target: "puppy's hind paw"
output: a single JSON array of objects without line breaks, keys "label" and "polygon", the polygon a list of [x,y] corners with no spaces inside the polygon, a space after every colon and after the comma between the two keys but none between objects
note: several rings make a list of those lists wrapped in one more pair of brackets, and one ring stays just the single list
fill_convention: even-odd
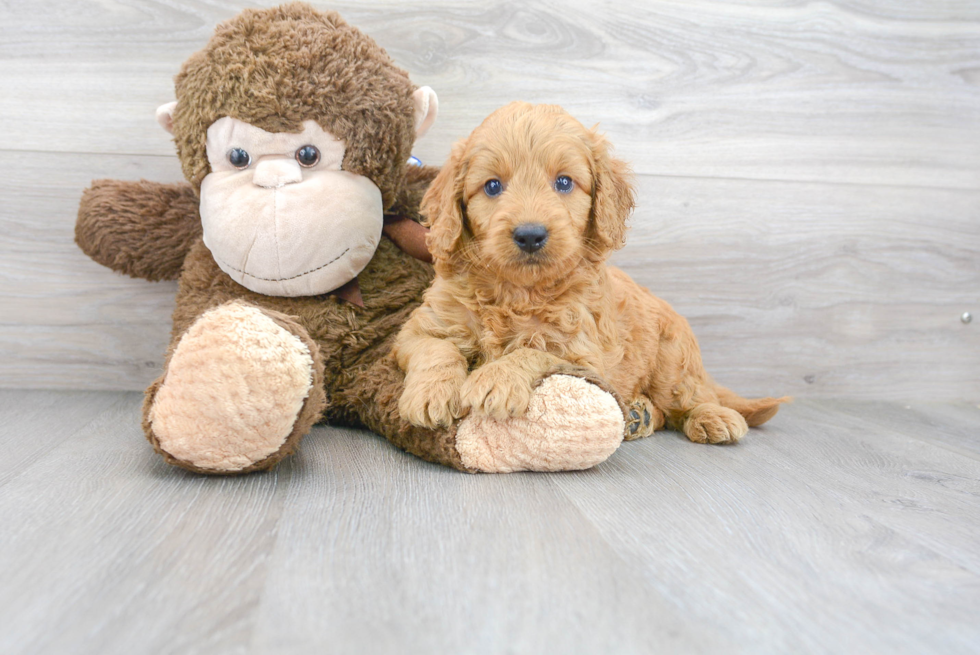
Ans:
[{"label": "puppy's hind paw", "polygon": [[653,406],[652,402],[644,396],[639,396],[631,404],[628,412],[624,440],[634,440],[650,436],[655,431],[663,427],[666,421],[662,412]]},{"label": "puppy's hind paw", "polygon": [[718,444],[738,442],[748,431],[748,426],[743,416],[733,409],[710,403],[706,403],[697,406],[689,412],[683,426],[684,433],[693,442]]}]

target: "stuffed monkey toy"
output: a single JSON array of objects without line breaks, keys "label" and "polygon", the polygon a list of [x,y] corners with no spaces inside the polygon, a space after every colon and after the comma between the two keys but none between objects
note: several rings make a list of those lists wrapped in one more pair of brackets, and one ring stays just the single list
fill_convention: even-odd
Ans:
[{"label": "stuffed monkey toy", "polygon": [[175,80],[176,101],[158,109],[158,121],[172,133],[188,185],[100,180],[82,194],[75,241],[92,259],[121,273],[149,280],[180,280],[170,343],[162,375],[146,390],[142,425],[149,442],[167,462],[199,473],[232,474],[268,469],[294,450],[316,421],[368,428],[423,459],[472,472],[584,469],[605,460],[619,445],[624,433],[624,407],[608,386],[587,370],[564,364],[543,375],[527,415],[503,421],[472,415],[443,429],[412,427],[397,411],[404,377],[390,353],[394,338],[433,278],[417,207],[437,169],[409,164],[412,144],[434,121],[438,102],[432,89],[416,87],[375,42],[334,14],[297,2],[273,9],[249,10],[219,26],[206,47],[186,61]]}]

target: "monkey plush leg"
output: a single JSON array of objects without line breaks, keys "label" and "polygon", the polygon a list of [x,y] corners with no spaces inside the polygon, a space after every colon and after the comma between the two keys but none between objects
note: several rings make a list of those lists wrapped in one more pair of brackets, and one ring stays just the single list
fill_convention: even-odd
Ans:
[{"label": "monkey plush leg", "polygon": [[613,393],[588,370],[565,363],[557,364],[541,376],[531,396],[527,411],[522,417],[497,420],[485,415],[470,415],[446,429],[434,430],[414,426],[400,418],[397,410],[405,377],[392,357],[384,357],[356,379],[344,395],[343,402],[354,406],[361,422],[399,447],[424,459],[472,472],[558,471],[590,468],[607,459],[622,442],[625,424],[623,408]]},{"label": "monkey plush leg", "polygon": [[393,355],[388,354],[360,369],[350,371],[335,399],[334,408],[344,422],[362,425],[386,438],[396,446],[425,460],[467,471],[472,471],[465,466],[455,447],[456,425],[432,429],[414,425],[400,417],[399,403],[404,387],[404,374],[398,366]]},{"label": "monkey plush leg", "polygon": [[178,340],[169,357],[164,375],[149,387],[144,405],[143,427],[149,441],[168,462],[198,473],[231,474],[267,469],[294,450],[327,405],[323,382],[323,366],[317,347],[304,328],[285,315],[262,309],[241,301],[232,301],[203,313]]},{"label": "monkey plush leg", "polygon": [[573,375],[554,374],[544,378],[535,388],[526,412],[522,416],[498,420],[484,414],[474,414],[461,420],[457,430],[456,447],[464,464],[469,468],[486,472],[559,471],[588,469],[604,461],[620,446],[624,432],[623,410],[614,396],[587,380]]}]

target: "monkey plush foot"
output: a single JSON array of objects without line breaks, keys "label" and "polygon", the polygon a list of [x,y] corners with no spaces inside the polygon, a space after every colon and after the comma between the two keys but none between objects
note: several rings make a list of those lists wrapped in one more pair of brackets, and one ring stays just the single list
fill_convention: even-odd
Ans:
[{"label": "monkey plush foot", "polygon": [[558,374],[550,376],[536,387],[525,416],[499,421],[486,415],[471,415],[461,421],[456,434],[456,447],[465,466],[471,470],[499,473],[521,471],[555,471],[587,469],[604,461],[617,449],[622,441],[625,427],[622,409],[614,397],[596,385],[578,377]]},{"label": "monkey plush foot", "polygon": [[151,443],[170,463],[198,472],[224,474],[244,472],[268,468],[291,452],[319,415],[325,404],[318,351],[303,329],[284,315],[266,311],[242,302],[230,302],[202,314],[179,340],[163,376],[149,388],[144,408],[144,428]]}]

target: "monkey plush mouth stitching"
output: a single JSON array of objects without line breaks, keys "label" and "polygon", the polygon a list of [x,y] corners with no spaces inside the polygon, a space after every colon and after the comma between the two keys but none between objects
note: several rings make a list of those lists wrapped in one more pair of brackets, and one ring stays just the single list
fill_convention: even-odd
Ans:
[{"label": "monkey plush mouth stitching", "polygon": [[265,278],[254,275],[233,266],[222,260],[221,263],[233,270],[242,274],[262,281],[279,282],[296,279],[320,270],[334,263],[348,253],[350,249],[349,247],[329,262],[315,268],[293,276],[285,278]]}]

